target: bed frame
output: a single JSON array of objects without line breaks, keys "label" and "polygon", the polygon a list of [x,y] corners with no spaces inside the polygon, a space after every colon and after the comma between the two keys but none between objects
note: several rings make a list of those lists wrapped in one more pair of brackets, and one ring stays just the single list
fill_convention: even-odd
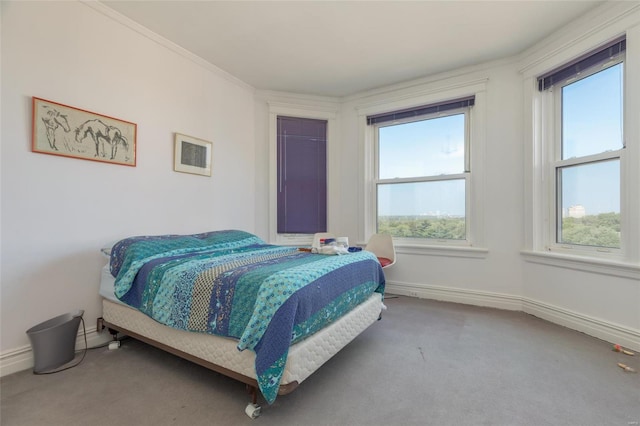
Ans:
[{"label": "bed frame", "polygon": [[[159,323],[142,313],[126,305],[103,298],[103,317],[97,319],[97,329],[99,333],[107,327],[117,342],[116,334],[121,333],[146,343],[246,384],[251,400],[244,412],[253,419],[259,416],[261,408],[257,403],[259,391],[255,373],[255,353],[249,350],[239,351],[236,346],[237,340],[203,333],[196,333],[175,329]],[[375,292],[364,302],[338,320],[309,337],[291,346],[278,394],[283,395],[290,393],[304,380],[361,333],[380,318],[382,307],[381,294]]]}]

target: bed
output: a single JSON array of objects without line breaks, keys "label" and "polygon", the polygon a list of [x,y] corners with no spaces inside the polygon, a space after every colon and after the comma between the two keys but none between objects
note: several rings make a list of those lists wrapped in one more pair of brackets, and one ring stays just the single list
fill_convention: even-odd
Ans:
[{"label": "bed", "polygon": [[100,289],[104,315],[98,319],[98,329],[108,328],[113,334],[120,333],[140,340],[245,383],[252,396],[245,413],[253,418],[259,416],[258,393],[270,404],[280,395],[289,393],[357,336],[380,318],[385,281],[381,266],[373,254],[365,251],[334,256],[310,253],[293,247],[271,245],[252,234],[235,229],[188,235],[136,236],[119,241],[110,249],[110,261],[103,269]]}]

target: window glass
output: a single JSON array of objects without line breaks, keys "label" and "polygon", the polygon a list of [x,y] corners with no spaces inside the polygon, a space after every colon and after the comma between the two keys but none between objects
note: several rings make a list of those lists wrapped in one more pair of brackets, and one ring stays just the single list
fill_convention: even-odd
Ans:
[{"label": "window glass", "polygon": [[389,184],[379,184],[377,192],[378,207],[378,227],[377,232],[390,234],[397,237],[412,238],[445,239],[466,239],[465,179]]},{"label": "window glass", "polygon": [[380,179],[407,178],[463,173],[465,168],[465,114],[457,114],[388,126],[379,128],[379,169],[378,174]]},{"label": "window glass", "polygon": [[606,69],[564,86],[562,90],[562,159],[575,158],[616,150],[622,148],[622,104],[623,100],[622,87],[623,64],[619,63]]},{"label": "window glass", "polygon": [[556,176],[556,240],[557,244],[620,249],[621,245],[620,170],[623,140],[623,63],[600,65],[600,69],[578,80],[568,80],[562,87],[560,98],[562,104],[560,120],[562,132],[560,141],[561,147],[555,166]]},{"label": "window glass", "polygon": [[559,203],[561,207],[559,214],[558,243],[615,248],[620,248],[620,161],[616,159],[559,168],[557,181],[560,187],[558,191],[560,195]]}]

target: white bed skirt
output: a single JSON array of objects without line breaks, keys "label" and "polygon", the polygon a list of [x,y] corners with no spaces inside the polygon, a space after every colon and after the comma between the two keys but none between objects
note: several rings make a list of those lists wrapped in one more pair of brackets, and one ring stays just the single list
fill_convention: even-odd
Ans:
[{"label": "white bed skirt", "polygon": [[[251,379],[256,379],[255,368],[255,353],[249,350],[238,351],[236,340],[202,333],[189,332],[172,328],[159,323],[142,313],[121,303],[103,298],[103,319],[110,325],[124,329],[171,348]],[[291,390],[301,383],[328,360],[372,324],[379,319],[382,307],[381,294],[375,292],[369,299],[332,324],[301,341],[291,346],[281,383],[281,393],[286,393],[290,391],[283,391],[288,385]]]}]

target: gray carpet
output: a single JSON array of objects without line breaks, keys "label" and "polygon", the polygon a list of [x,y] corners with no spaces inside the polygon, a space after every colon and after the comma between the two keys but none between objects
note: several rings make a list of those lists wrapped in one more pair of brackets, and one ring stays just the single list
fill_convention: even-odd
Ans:
[{"label": "gray carpet", "polygon": [[263,414],[253,421],[243,413],[248,400],[244,385],[131,339],[125,339],[120,350],[100,349],[89,351],[83,363],[75,368],[51,375],[34,375],[28,370],[1,378],[1,421],[2,426],[22,425],[346,425],[640,425],[640,374],[626,373],[616,365],[620,361],[640,371],[640,354],[631,357],[612,351],[611,344],[521,313],[403,297],[387,298],[384,316],[309,378],[293,393],[279,397],[271,407],[263,403]]}]

